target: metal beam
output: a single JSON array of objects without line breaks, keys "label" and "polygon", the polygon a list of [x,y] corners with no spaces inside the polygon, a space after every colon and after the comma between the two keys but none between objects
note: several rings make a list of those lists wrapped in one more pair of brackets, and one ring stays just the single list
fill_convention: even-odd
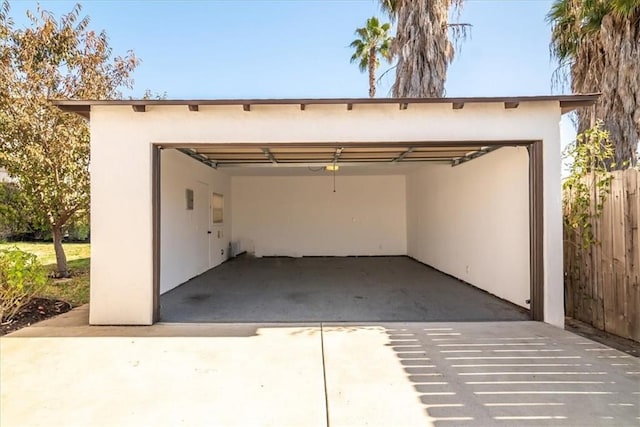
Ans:
[{"label": "metal beam", "polygon": [[337,148],[341,147],[346,148],[372,148],[417,147],[424,148],[435,147],[441,149],[449,147],[458,147],[462,146],[466,147],[475,146],[479,149],[483,147],[498,145],[496,146],[527,146],[535,142],[535,140],[527,139],[505,139],[501,140],[454,140],[422,141],[418,140],[408,141],[370,141],[366,142],[358,141],[320,142],[244,142],[237,143],[217,142],[188,142],[162,141],[161,146],[168,148],[207,148],[211,149],[216,148],[241,148],[245,149],[257,147],[262,148],[266,146],[273,148]]},{"label": "metal beam", "polygon": [[[392,163],[396,163],[401,161],[408,155],[412,152],[414,151],[414,147],[409,147],[407,150],[400,154],[401,155],[397,157],[392,160]],[[429,153],[424,153],[427,154]]]},{"label": "metal beam", "polygon": [[273,164],[277,164],[278,163],[277,161],[269,149],[270,148],[263,148],[262,150],[264,154]]},{"label": "metal beam", "polygon": [[[271,168],[304,167],[325,167],[335,164],[332,162],[328,162],[281,162],[273,164],[274,163],[218,163],[216,169],[237,168],[262,168],[267,167]],[[340,162],[339,166],[343,167],[352,166],[365,166],[398,167],[398,165],[404,165],[420,163],[441,163],[446,164],[451,162],[451,159],[427,159],[416,161],[412,161],[409,163],[391,163],[387,161],[366,161]]]},{"label": "metal beam", "polygon": [[343,148],[337,148],[334,154],[333,161],[333,163],[337,163],[338,160],[343,150]]},{"label": "metal beam", "polygon": [[192,149],[182,148],[178,148],[177,150],[198,161],[214,169],[217,169],[218,165],[215,161],[210,159],[206,156],[198,153]]},{"label": "metal beam", "polygon": [[482,156],[498,149],[503,146],[490,146],[488,147],[484,147],[479,150],[464,156],[455,159],[451,161],[451,166],[454,167]]}]

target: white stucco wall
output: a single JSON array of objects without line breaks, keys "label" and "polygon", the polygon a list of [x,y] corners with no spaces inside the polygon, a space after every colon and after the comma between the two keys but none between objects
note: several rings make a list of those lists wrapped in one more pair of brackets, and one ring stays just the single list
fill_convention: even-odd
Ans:
[{"label": "white stucco wall", "polygon": [[261,142],[349,142],[465,141],[539,139],[544,141],[544,181],[545,321],[561,326],[564,321],[563,296],[560,157],[559,124],[561,111],[558,101],[522,102],[518,109],[505,109],[501,103],[467,104],[463,109],[453,110],[450,104],[411,104],[407,110],[400,110],[396,104],[355,105],[351,112],[342,105],[310,105],[303,111],[296,105],[254,105],[250,112],[243,111],[241,106],[201,106],[199,112],[191,112],[184,106],[148,106],[146,113],[135,113],[130,106],[93,106],[91,114],[92,259],[90,320],[92,324],[151,324],[153,319],[152,204],[152,143]]},{"label": "white stucco wall", "polygon": [[241,242],[242,249],[260,256],[339,256],[362,255],[406,255],[406,213],[405,176],[388,175],[374,176],[337,176],[335,194],[330,173],[322,172],[326,176],[248,177],[232,177],[233,206],[232,211],[233,224],[232,229],[233,240]]},{"label": "white stucco wall", "polygon": [[[163,293],[221,263],[226,257],[222,257],[216,246],[224,248],[226,256],[231,234],[231,197],[229,176],[205,165],[176,150],[168,149],[161,152],[161,258],[160,291]],[[209,206],[212,193],[222,194],[224,198],[224,222],[220,225],[214,225],[211,221]],[[194,210],[186,210],[185,189],[195,190]],[[221,231],[219,242],[213,239],[218,239],[218,231]],[[205,218],[204,228],[202,222]]]},{"label": "white stucco wall", "polygon": [[526,300],[530,298],[529,199],[528,154],[525,147],[512,148],[506,147],[456,167],[445,165],[426,165],[407,176],[407,199],[408,255],[420,261],[463,280],[500,297],[527,308]]}]

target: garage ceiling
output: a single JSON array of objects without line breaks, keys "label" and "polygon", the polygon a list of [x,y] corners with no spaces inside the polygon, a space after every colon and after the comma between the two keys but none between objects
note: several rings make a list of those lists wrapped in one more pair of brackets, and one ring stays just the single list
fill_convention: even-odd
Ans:
[{"label": "garage ceiling", "polygon": [[179,148],[182,152],[215,168],[234,167],[291,166],[324,166],[332,164],[337,164],[343,166],[351,166],[369,164],[407,164],[419,162],[441,162],[450,163],[454,166],[475,158],[499,148],[504,145],[496,145],[484,146],[480,145],[434,146],[395,145],[381,146],[310,146],[306,143],[305,146],[284,147],[280,146],[256,146],[232,147],[215,145],[192,148]]}]

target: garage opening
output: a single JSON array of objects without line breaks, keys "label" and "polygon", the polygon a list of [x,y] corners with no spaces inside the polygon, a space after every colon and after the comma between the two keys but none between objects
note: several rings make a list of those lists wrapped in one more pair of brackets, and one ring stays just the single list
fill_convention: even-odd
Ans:
[{"label": "garage opening", "polygon": [[171,322],[326,322],[542,320],[541,241],[541,144],[535,140],[466,142],[221,144],[163,144],[154,146],[154,276],[156,320]]}]

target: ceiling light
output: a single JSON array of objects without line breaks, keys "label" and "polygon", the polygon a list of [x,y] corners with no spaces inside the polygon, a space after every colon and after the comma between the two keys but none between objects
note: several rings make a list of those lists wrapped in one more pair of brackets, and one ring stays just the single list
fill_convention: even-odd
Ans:
[{"label": "ceiling light", "polygon": [[325,169],[330,172],[334,172],[339,170],[339,166],[336,164],[330,164],[332,165],[327,165]]}]

